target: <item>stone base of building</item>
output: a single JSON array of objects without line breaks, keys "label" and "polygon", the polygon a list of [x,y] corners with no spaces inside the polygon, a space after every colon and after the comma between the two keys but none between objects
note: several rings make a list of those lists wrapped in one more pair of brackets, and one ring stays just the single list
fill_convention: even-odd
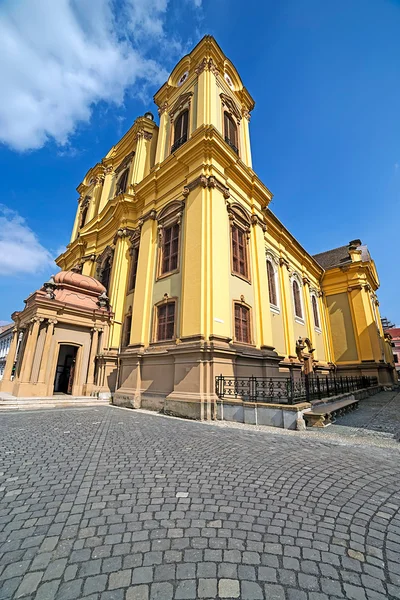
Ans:
[{"label": "stone base of building", "polygon": [[395,368],[390,364],[382,362],[368,361],[362,361],[364,362],[344,365],[337,365],[336,370],[336,374],[339,376],[361,376],[376,377],[380,385],[390,386],[398,383],[398,379]]},{"label": "stone base of building", "polygon": [[[215,378],[219,375],[241,377],[274,377],[294,371],[301,372],[302,362],[295,360],[286,360],[270,347],[257,348],[235,344],[224,338],[213,338],[209,343],[196,337],[173,346],[156,344],[147,348],[130,346],[120,353],[119,387],[113,395],[113,403],[118,406],[149,409],[191,419],[209,420],[218,418],[219,400],[215,393]],[[294,408],[289,408],[290,416],[286,415],[285,420],[290,422]],[[320,365],[324,369],[329,370],[329,365]]]},{"label": "stone base of building", "polygon": [[282,359],[272,348],[259,349],[231,344],[227,339],[214,339],[207,343],[197,337],[173,346],[157,344],[146,349],[129,347],[120,354],[120,364],[119,387],[113,396],[113,402],[117,405],[146,408],[193,419],[213,419],[216,413],[215,377],[219,374],[241,376],[273,376],[279,374],[279,364]]}]

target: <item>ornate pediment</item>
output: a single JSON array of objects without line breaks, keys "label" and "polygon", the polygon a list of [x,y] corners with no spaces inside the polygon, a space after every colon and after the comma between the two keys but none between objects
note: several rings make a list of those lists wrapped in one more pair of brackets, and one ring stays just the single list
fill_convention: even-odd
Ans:
[{"label": "ornate pediment", "polygon": [[190,106],[191,99],[193,95],[193,92],[187,92],[181,94],[178,99],[173,106],[169,113],[171,119],[173,119],[174,115],[179,111],[187,104]]},{"label": "ornate pediment", "polygon": [[222,103],[231,114],[231,115],[235,117],[239,124],[242,118],[242,115],[239,109],[231,97],[221,92],[220,96]]}]

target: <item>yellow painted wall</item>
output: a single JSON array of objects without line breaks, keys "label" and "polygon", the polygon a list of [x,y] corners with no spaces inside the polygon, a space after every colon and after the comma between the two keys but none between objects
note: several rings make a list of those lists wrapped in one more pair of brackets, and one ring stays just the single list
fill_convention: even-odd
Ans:
[{"label": "yellow painted wall", "polygon": [[327,303],[329,314],[330,325],[334,354],[335,362],[343,362],[358,361],[358,355],[350,307],[347,293],[339,293],[327,297]]}]

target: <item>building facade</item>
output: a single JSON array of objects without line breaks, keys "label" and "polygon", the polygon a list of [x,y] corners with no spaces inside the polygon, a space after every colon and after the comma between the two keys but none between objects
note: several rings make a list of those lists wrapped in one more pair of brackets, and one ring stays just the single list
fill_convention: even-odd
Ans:
[{"label": "building facade", "polygon": [[390,336],[390,341],[392,346],[395,366],[397,373],[400,373],[400,328],[394,327],[385,331],[386,336]]},{"label": "building facade", "polygon": [[13,331],[14,325],[12,322],[11,324],[5,325],[0,327],[0,381],[3,377],[4,371],[8,353],[9,351],[13,335]]},{"label": "building facade", "polygon": [[[138,118],[120,141],[87,174],[77,189],[80,195],[70,245],[56,261],[62,272],[80,274],[82,286],[97,279],[107,299],[102,336],[86,365],[93,370],[90,393],[112,390],[115,403],[159,409],[196,418],[211,418],[215,399],[214,382],[218,374],[273,376],[295,371],[378,375],[381,381],[393,382],[393,362],[378,324],[379,312],[375,294],[379,284],[374,263],[358,239],[343,250],[346,260],[327,265],[322,254],[312,258],[268,208],[273,195],[253,171],[249,131],[250,115],[255,104],[238,73],[211,36],[207,36],[177,65],[154,99],[159,112],[159,126],[150,112]],[[48,371],[49,386],[54,386],[57,358],[52,357],[53,368]],[[61,351],[54,343],[52,353]],[[25,319],[24,309],[17,320]],[[61,282],[56,280],[55,295]],[[32,364],[25,371],[32,374]]]}]

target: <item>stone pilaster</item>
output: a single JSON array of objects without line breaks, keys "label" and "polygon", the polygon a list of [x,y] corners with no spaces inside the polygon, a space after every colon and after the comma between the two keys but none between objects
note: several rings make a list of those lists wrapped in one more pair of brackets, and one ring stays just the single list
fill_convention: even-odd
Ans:
[{"label": "stone pilaster", "polygon": [[55,324],[57,324],[57,319],[48,319],[44,344],[39,373],[38,378],[38,383],[45,383],[46,379],[46,373],[49,360],[52,338]]}]

